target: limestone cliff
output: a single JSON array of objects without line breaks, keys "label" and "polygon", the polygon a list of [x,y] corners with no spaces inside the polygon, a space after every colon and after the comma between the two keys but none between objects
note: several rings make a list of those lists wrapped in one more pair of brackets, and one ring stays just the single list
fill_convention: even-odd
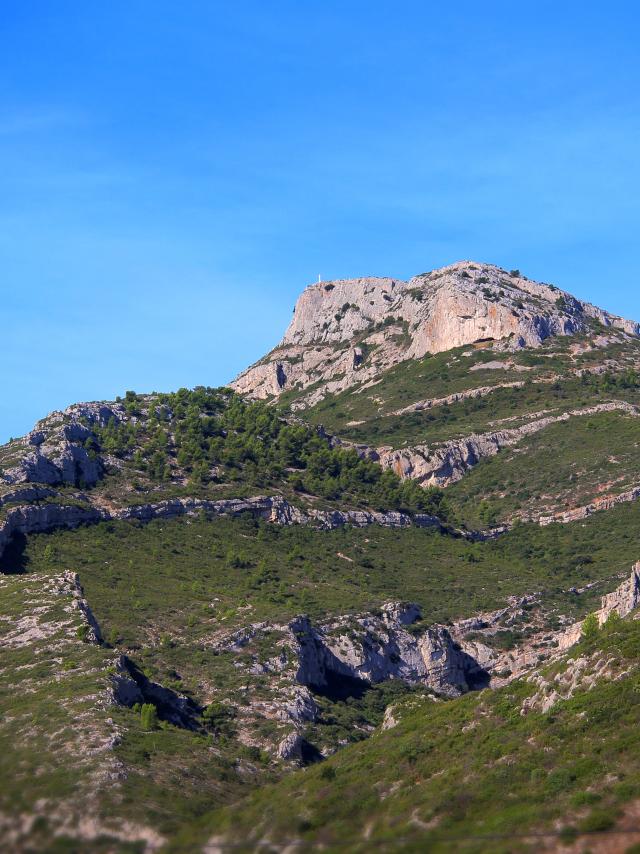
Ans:
[{"label": "limestone cliff", "polygon": [[371,378],[398,362],[486,340],[503,341],[505,348],[538,347],[548,336],[569,335],[586,330],[592,320],[637,337],[640,326],[583,302],[553,286],[533,282],[515,272],[510,273],[491,265],[461,262],[404,281],[388,278],[364,278],[316,283],[306,288],[298,299],[291,323],[278,347],[239,376],[232,385],[238,392],[266,398],[321,382],[322,388],[315,388],[306,402],[313,403],[328,392],[336,392]]},{"label": "limestone cliff", "polygon": [[[276,750],[280,758],[300,762],[304,743],[301,734],[308,723],[318,721],[319,711],[314,694],[336,698],[356,695],[364,686],[394,680],[425,688],[440,698],[452,698],[471,690],[499,687],[529,673],[537,680],[542,666],[559,659],[580,640],[583,622],[568,623],[568,618],[560,618],[561,629],[550,628],[539,603],[539,593],[509,598],[501,609],[457,620],[449,625],[422,624],[420,607],[415,603],[389,602],[366,614],[343,614],[317,624],[304,614],[285,624],[265,622],[251,624],[228,635],[218,636],[213,644],[216,654],[229,653],[239,655],[234,667],[248,677],[268,677],[270,687],[266,697],[259,697],[247,706],[245,717],[265,717],[291,728]],[[597,616],[601,625],[614,610],[621,618],[628,615],[640,605],[640,564],[635,564],[629,577],[612,592],[603,596]],[[513,648],[503,649],[491,642],[499,632],[516,628],[525,620],[530,631]],[[384,729],[394,725],[391,715],[385,717]]]}]

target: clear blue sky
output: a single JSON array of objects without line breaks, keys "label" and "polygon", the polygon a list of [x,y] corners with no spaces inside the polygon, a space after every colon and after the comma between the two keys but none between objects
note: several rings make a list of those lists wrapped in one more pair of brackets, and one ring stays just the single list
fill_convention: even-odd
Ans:
[{"label": "clear blue sky", "polygon": [[463,258],[493,262],[557,284],[607,308],[640,319],[637,261],[640,226],[640,94],[639,8],[638,2],[469,2],[445,3],[324,0],[320,2],[153,0],[3,0],[0,11],[0,220],[2,393],[0,397],[0,440],[25,432],[38,417],[77,400],[111,398],[129,388],[141,391],[223,383],[274,345],[288,323],[297,292],[320,274],[325,278],[374,274],[404,277]]}]

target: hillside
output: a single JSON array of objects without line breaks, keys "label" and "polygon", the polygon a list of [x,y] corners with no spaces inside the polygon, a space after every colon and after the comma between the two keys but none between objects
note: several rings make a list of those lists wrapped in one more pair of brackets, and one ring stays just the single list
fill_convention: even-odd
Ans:
[{"label": "hillside", "polygon": [[626,851],[640,836],[631,832],[640,799],[634,731],[637,693],[640,523],[640,327],[556,289],[488,265],[461,262],[409,280],[367,279],[318,283],[304,290],[282,343],[228,387],[126,394],[117,400],[78,404],[43,418],[29,434],[0,447],[0,745],[0,837],[11,851],[186,851],[310,849],[476,851]]},{"label": "hillside", "polygon": [[251,840],[250,845],[305,845],[306,841],[322,842],[326,849],[371,850],[501,852],[532,851],[635,851],[640,838],[637,822],[637,800],[640,794],[637,741],[639,624],[612,620],[596,635],[553,664],[494,692],[473,693],[445,703],[420,695],[391,706],[383,725],[369,740],[348,747],[300,779],[298,774],[257,792],[238,810],[223,810],[205,822],[212,840]]}]

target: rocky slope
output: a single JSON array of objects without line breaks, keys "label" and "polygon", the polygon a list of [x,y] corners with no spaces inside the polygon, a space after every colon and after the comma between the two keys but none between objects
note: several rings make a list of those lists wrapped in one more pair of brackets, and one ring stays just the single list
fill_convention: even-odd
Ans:
[{"label": "rocky slope", "polygon": [[551,336],[568,336],[588,329],[594,320],[606,327],[614,327],[633,337],[640,333],[640,325],[578,300],[553,286],[530,281],[515,271],[508,273],[495,266],[463,261],[404,281],[386,278],[368,278],[322,282],[308,286],[297,301],[293,318],[279,346],[239,376],[232,385],[238,392],[263,398],[280,396],[284,392],[300,392],[312,385],[321,384],[297,404],[310,405],[324,396],[372,379],[396,363],[474,343],[497,341],[506,349],[536,347]]},{"label": "rocky slope", "polygon": [[509,854],[534,851],[621,854],[634,851],[640,838],[636,821],[639,787],[637,738],[638,620],[610,620],[590,640],[532,674],[494,691],[484,691],[444,703],[416,694],[390,707],[383,726],[370,738],[336,753],[319,767],[287,778],[209,817],[209,849],[220,851],[232,843],[255,849],[268,846],[276,850],[323,847],[362,851],[378,848],[405,851],[469,851]]},{"label": "rocky slope", "polygon": [[[216,641],[215,648],[220,652],[238,652],[260,648],[259,640],[269,639],[270,656],[266,658],[255,653],[236,665],[252,674],[270,674],[281,692],[270,703],[277,719],[291,723],[301,731],[308,722],[317,720],[319,710],[309,691],[349,696],[366,686],[392,679],[429,689],[436,696],[449,698],[488,686],[499,687],[560,656],[580,641],[584,625],[583,619],[555,630],[544,627],[544,615],[537,612],[538,597],[533,594],[510,600],[505,608],[455,621],[449,626],[421,623],[421,608],[415,603],[392,602],[384,603],[376,613],[346,615],[315,625],[305,616],[299,616],[287,624],[257,623]],[[594,612],[601,627],[614,614],[621,618],[627,617],[640,606],[640,563],[636,563],[629,576],[612,592],[601,597],[600,608]],[[492,639],[522,621],[524,616],[532,632],[512,649],[502,650],[491,646]],[[257,707],[264,712],[264,702]],[[550,700],[544,711],[553,705]]]},{"label": "rocky slope", "polygon": [[91,451],[90,444],[94,436],[91,428],[95,425],[104,427],[109,421],[119,422],[125,419],[126,414],[123,406],[116,404],[88,403],[73,405],[63,412],[54,412],[40,422],[25,437],[12,441],[1,449],[0,460],[2,467],[0,482],[5,484],[36,483],[53,485],[57,484],[94,485],[104,473],[104,461]]},{"label": "rocky slope", "polygon": [[1,731],[3,784],[0,799],[0,839],[4,851],[45,850],[55,837],[70,834],[90,848],[97,837],[135,839],[158,835],[114,821],[109,829],[99,817],[103,789],[116,786],[123,769],[113,750],[122,735],[112,716],[113,710],[107,686],[107,670],[114,663],[115,653],[99,645],[100,631],[75,573],[54,571],[50,573],[9,576],[0,575],[0,645],[2,649],[0,702],[3,710]]}]

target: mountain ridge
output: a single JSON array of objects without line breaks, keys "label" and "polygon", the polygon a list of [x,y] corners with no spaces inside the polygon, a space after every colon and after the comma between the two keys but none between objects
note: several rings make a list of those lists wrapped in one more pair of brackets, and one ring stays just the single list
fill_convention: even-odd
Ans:
[{"label": "mountain ridge", "polygon": [[239,375],[231,384],[239,393],[270,400],[293,390],[301,392],[314,385],[313,403],[329,392],[334,393],[372,379],[382,370],[408,359],[417,359],[461,346],[498,342],[504,351],[540,346],[548,337],[573,335],[587,330],[594,322],[603,328],[634,337],[640,336],[640,325],[580,300],[553,285],[530,281],[516,270],[508,272],[496,266],[462,261],[405,280],[370,277],[314,283],[306,287],[298,298],[291,321],[280,343],[267,355]]}]

